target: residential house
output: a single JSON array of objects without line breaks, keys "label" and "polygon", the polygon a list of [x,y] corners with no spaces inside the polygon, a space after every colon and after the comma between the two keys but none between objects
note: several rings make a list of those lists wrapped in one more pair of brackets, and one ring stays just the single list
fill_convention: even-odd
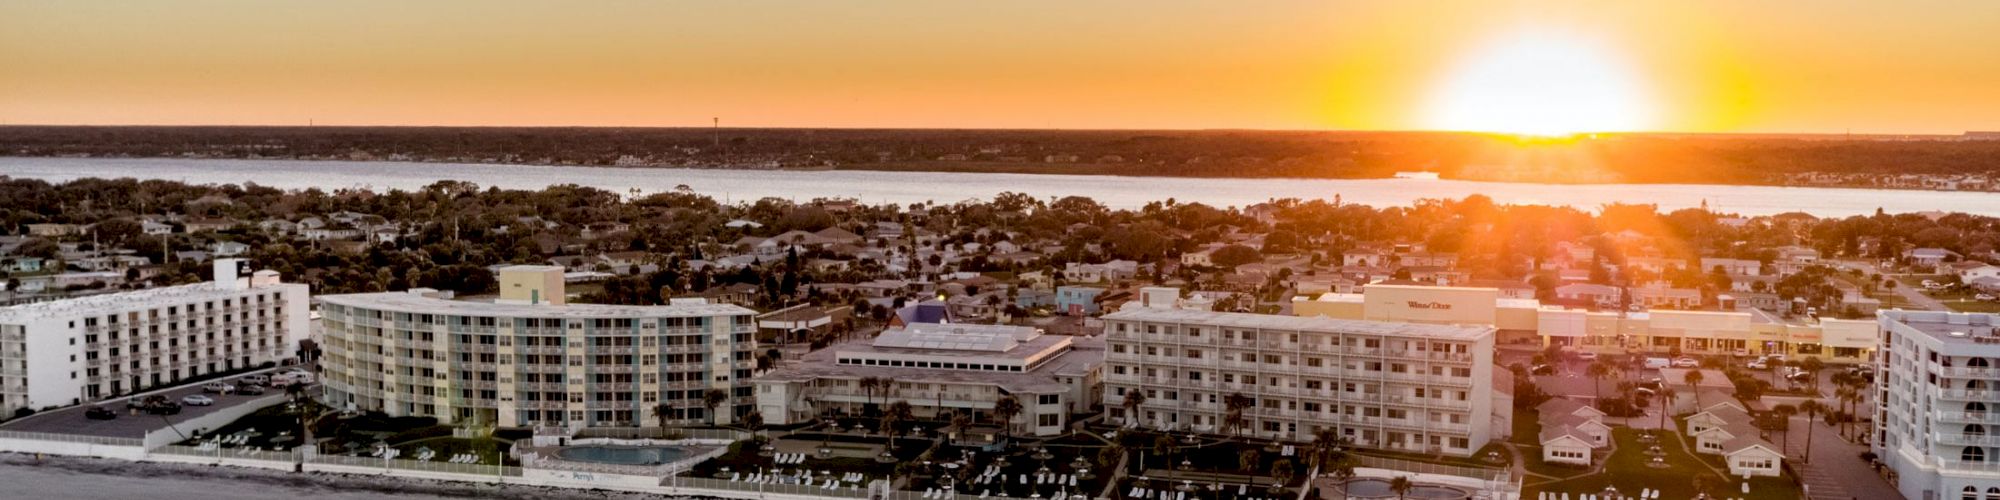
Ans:
[{"label": "residential house", "polygon": [[1573,428],[1560,426],[1550,427],[1545,426],[1541,430],[1539,441],[1543,450],[1542,461],[1548,463],[1575,465],[1588,467],[1593,464],[1593,447],[1590,443],[1589,436]]},{"label": "residential house", "polygon": [[1666,287],[1648,285],[1627,290],[1631,295],[1631,302],[1650,308],[1681,309],[1693,309],[1699,307],[1702,303],[1702,295],[1699,289]]},{"label": "residential house", "polygon": [[1756,436],[1743,436],[1722,444],[1722,454],[1727,465],[1731,476],[1744,477],[1777,477],[1782,475],[1782,463],[1785,457],[1776,446],[1766,440]]},{"label": "residential house", "polygon": [[230,241],[215,242],[210,247],[210,253],[216,256],[225,257],[230,257],[240,255],[247,253],[250,249],[249,245],[242,243]]},{"label": "residential house", "polygon": [[157,236],[168,235],[173,232],[173,226],[169,224],[151,221],[140,221],[141,230],[142,234],[150,236]]},{"label": "residential house", "polygon": [[187,233],[215,232],[227,230],[236,226],[239,222],[233,219],[221,218],[192,218],[183,223]]},{"label": "residential house", "polygon": [[28,234],[32,236],[45,237],[59,237],[79,235],[84,233],[86,229],[84,225],[49,223],[37,223],[35,224],[25,224]]},{"label": "residential house", "polygon": [[1948,259],[1958,254],[1941,248],[1912,248],[1902,253],[1909,266],[1920,268],[1934,268],[1943,263]]},{"label": "residential house", "polygon": [[1710,273],[1717,269],[1721,269],[1725,274],[1735,276],[1757,276],[1761,274],[1762,266],[1761,262],[1753,259],[1741,259],[1705,257],[1700,259],[1701,273]]},{"label": "residential house", "polygon": [[1567,302],[1593,304],[1602,307],[1616,307],[1621,303],[1622,291],[1619,287],[1587,283],[1572,283],[1556,287],[1555,293],[1558,300]]},{"label": "residential house", "polygon": [[1097,298],[1106,292],[1104,288],[1084,286],[1069,285],[1056,288],[1055,299],[1056,308],[1060,313],[1077,316],[1098,314],[1101,310]]}]

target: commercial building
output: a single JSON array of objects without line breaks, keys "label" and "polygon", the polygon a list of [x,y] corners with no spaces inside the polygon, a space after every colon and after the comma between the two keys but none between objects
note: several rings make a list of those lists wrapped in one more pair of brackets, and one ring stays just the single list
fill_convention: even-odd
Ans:
[{"label": "commercial building", "polygon": [[[750,374],[754,367],[754,312],[741,307],[680,298],[665,306],[567,304],[560,266],[510,266],[499,269],[501,299],[489,302],[453,300],[433,290],[322,296],[322,379],[329,404],[402,416],[433,416],[445,422],[469,422],[502,426],[628,427],[654,425],[663,409],[669,425],[727,423],[751,410]],[[711,389],[727,396],[711,413],[703,398]]]},{"label": "commercial building", "polygon": [[[878,409],[899,401],[909,403],[918,418],[940,418],[945,413],[973,415],[977,423],[997,422],[992,410],[1000,399],[1013,397],[1024,410],[1009,423],[1017,434],[1055,435],[1067,428],[1075,414],[1089,412],[1099,401],[1104,350],[1102,339],[1048,334],[1031,327],[995,325],[912,323],[882,332],[878,337],[834,345],[805,355],[755,378],[757,406],[769,424],[805,423],[824,415],[868,415],[872,406]],[[863,385],[862,380],[882,381],[886,386]]]},{"label": "commercial building", "polygon": [[1293,300],[1294,312],[1297,316],[1429,324],[1492,325],[1505,341],[1528,342],[1602,353],[1629,352],[1740,355],[1786,354],[1794,358],[1817,357],[1828,363],[1866,363],[1873,357],[1876,322],[1871,320],[1787,319],[1759,310],[1731,311],[1654,310],[1645,312],[1599,311],[1544,305],[1533,299],[1509,299],[1493,288],[1414,286],[1373,284],[1365,287],[1361,293],[1343,294],[1333,293]]},{"label": "commercial building", "polygon": [[1879,311],[1881,353],[1878,370],[1873,451],[1895,472],[1897,489],[1907,498],[1961,499],[1978,497],[1988,491],[2000,492],[2000,330],[2000,315],[1925,311]]},{"label": "commercial building", "polygon": [[0,308],[0,412],[84,403],[109,398],[204,375],[251,368],[293,357],[308,331],[308,286],[283,282],[275,271],[261,271],[241,277],[246,262],[235,259],[215,260],[212,282],[116,293]]},{"label": "commercial building", "polygon": [[[1110,421],[1149,427],[1210,433],[1240,433],[1291,440],[1310,440],[1321,429],[1332,429],[1361,447],[1467,456],[1488,443],[1494,420],[1493,401],[1511,396],[1497,395],[1492,385],[1495,327],[1439,325],[1217,312],[1161,300],[1141,300],[1104,316],[1108,344],[1105,400]],[[1126,394],[1137,390],[1145,396],[1137,408],[1125,408]],[[1228,416],[1240,410],[1243,427],[1230,429]],[[1239,393],[1250,406],[1238,409],[1227,404]],[[1155,293],[1149,289],[1141,298],[1150,299]]]}]

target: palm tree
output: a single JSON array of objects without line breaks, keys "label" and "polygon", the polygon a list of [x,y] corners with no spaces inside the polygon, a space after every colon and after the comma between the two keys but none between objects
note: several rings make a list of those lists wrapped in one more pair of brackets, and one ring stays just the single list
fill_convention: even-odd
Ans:
[{"label": "palm tree", "polygon": [[1700,384],[1705,377],[1699,369],[1687,371],[1683,376],[1683,382],[1690,387],[1695,403],[1695,411],[1700,411],[1701,407],[1700,396]]},{"label": "palm tree", "polygon": [[[1013,426],[1013,418],[1022,413],[1025,409],[1020,401],[1012,396],[1005,396],[995,402],[993,412],[995,416],[1001,423],[1003,437],[1010,437]],[[1136,390],[1127,394],[1138,392]]]},{"label": "palm tree", "polygon": [[1390,489],[1397,494],[1399,500],[1406,498],[1407,493],[1413,489],[1413,485],[1408,476],[1397,476],[1390,481]]},{"label": "palm tree", "polygon": [[1823,361],[1817,357],[1808,357],[1794,363],[1803,373],[1810,374],[1809,385],[1815,393],[1819,387],[1818,374],[1824,369],[1825,365]]},{"label": "palm tree", "polygon": [[[1798,408],[1790,404],[1778,404],[1772,408],[1772,413],[1778,416],[1779,421],[1783,425],[1777,426],[1784,434],[1784,438],[1783,446],[1789,451],[1789,426],[1790,418],[1798,413]],[[1807,432],[1811,431],[1810,425],[1807,425]]]},{"label": "palm tree", "polygon": [[974,422],[972,417],[970,411],[964,412],[953,413],[950,419],[950,424],[955,430],[956,437],[962,438],[964,434]]},{"label": "palm tree", "polygon": [[858,381],[858,385],[865,391],[864,404],[864,415],[865,413],[865,407],[869,407],[874,405],[873,396],[875,390],[883,385],[884,380],[880,378],[871,376],[865,376]]},{"label": "palm tree", "polygon": [[1593,401],[1597,401],[1601,400],[1601,379],[1611,374],[1612,368],[1602,360],[1590,363],[1586,368],[1585,373],[1593,381]]},{"label": "palm tree", "polygon": [[746,415],[741,423],[743,428],[747,430],[754,431],[760,428],[764,425],[764,420],[760,412],[752,411]]},{"label": "palm tree", "polygon": [[1271,473],[1276,481],[1281,485],[1289,485],[1295,474],[1294,467],[1294,463],[1289,459],[1278,459],[1273,465]]},{"label": "palm tree", "polygon": [[1355,469],[1358,464],[1357,460],[1354,456],[1342,453],[1338,458],[1326,465],[1320,470],[1330,470],[1340,482],[1343,495],[1347,490],[1350,482],[1357,474]]},{"label": "palm tree", "polygon": [[1861,396],[1861,390],[1851,385],[1841,385],[1836,388],[1835,395],[1842,407],[1841,413],[1844,417],[1840,419],[1842,425],[1841,436],[1847,439],[1850,429],[1850,423],[1854,420],[1853,415],[1854,408],[1858,403]]},{"label": "palm tree", "polygon": [[1108,468],[1117,465],[1118,460],[1124,457],[1127,451],[1122,445],[1114,443],[1102,449],[1096,457],[1100,467]]},{"label": "palm tree", "polygon": [[1126,410],[1128,422],[1139,422],[1139,417],[1138,408],[1146,402],[1147,396],[1140,390],[1135,388],[1127,391],[1123,399],[1122,404]]},{"label": "palm tree", "polygon": [[1666,425],[1667,421],[1667,414],[1671,412],[1670,406],[1673,399],[1677,394],[1676,390],[1665,387],[1661,387],[1658,395],[1660,399],[1660,429],[1667,429]]},{"label": "palm tree", "polygon": [[1314,433],[1313,441],[1307,446],[1310,453],[1309,458],[1313,464],[1323,468],[1327,465],[1345,458],[1346,452],[1343,447],[1347,444],[1346,438],[1342,437],[1333,428],[1325,428]]},{"label": "palm tree", "polygon": [[1779,375],[1783,367],[1787,365],[1787,362],[1781,359],[1770,358],[1766,360],[1769,377],[1773,386],[1777,386],[1779,382]]},{"label": "palm tree", "polygon": [[1239,468],[1246,472],[1255,471],[1261,464],[1261,455],[1258,449],[1245,449],[1239,455]]},{"label": "palm tree", "polygon": [[1224,424],[1225,429],[1232,434],[1239,432],[1248,425],[1244,414],[1246,410],[1255,404],[1253,399],[1241,393],[1231,393],[1223,399],[1226,409]]},{"label": "palm tree", "polygon": [[1797,404],[1796,409],[1807,416],[1807,429],[1808,433],[1806,445],[1806,450],[1803,456],[1806,462],[1810,462],[1810,457],[1813,439],[1812,426],[1817,414],[1825,412],[1827,409],[1825,405],[1818,400],[1809,398]]},{"label": "palm tree", "polygon": [[704,393],[702,403],[709,413],[711,425],[716,425],[719,420],[719,414],[717,410],[720,405],[727,400],[728,394],[720,389],[710,389]]},{"label": "palm tree", "polygon": [[1173,465],[1171,457],[1176,448],[1177,441],[1169,434],[1163,433],[1157,435],[1153,443],[1152,451],[1165,461],[1165,467],[1171,469]]},{"label": "palm tree", "polygon": [[666,437],[669,424],[669,418],[674,408],[668,403],[662,402],[656,404],[652,407],[652,411],[659,425],[662,437]]}]

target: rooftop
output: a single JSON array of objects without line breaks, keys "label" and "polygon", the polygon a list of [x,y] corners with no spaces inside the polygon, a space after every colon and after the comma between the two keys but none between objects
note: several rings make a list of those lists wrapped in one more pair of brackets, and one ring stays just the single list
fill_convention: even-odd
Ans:
[{"label": "rooftop", "polygon": [[900,353],[951,357],[996,356],[989,352],[883,347],[876,346],[868,339],[857,340],[810,352],[793,362],[781,363],[779,367],[758,376],[757,380],[786,381],[804,381],[822,378],[849,378],[876,377],[956,384],[993,384],[1009,392],[1020,393],[1047,393],[1068,390],[1070,386],[1057,380],[1058,376],[1081,376],[1104,362],[1103,342],[1100,338],[1053,335],[1040,335],[1000,356],[1025,357],[1067,342],[1071,350],[1026,372],[1010,372],[837,364],[836,359],[840,353],[873,352]]},{"label": "rooftop", "polygon": [[1981,313],[1966,313],[1931,311],[1910,311],[1896,310],[1880,312],[1880,317],[1947,343],[1982,344],[1995,344],[2000,342],[2000,315]]},{"label": "rooftop", "polygon": [[318,296],[324,303],[372,309],[435,314],[474,316],[550,318],[641,318],[664,317],[699,317],[756,314],[752,310],[735,305],[710,303],[650,306],[585,304],[552,305],[548,304],[508,304],[480,301],[439,299],[413,293],[399,292],[368,293]]},{"label": "rooftop", "polygon": [[159,305],[191,303],[237,297],[250,293],[278,289],[276,285],[260,287],[224,288],[213,281],[181,285],[25,304],[0,308],[0,322],[19,322],[48,317],[67,317],[87,315],[97,315]]},{"label": "rooftop", "polygon": [[1321,316],[1305,317],[1180,309],[1135,308],[1104,315],[1104,320],[1144,321],[1199,324],[1224,327],[1331,332],[1472,341],[1493,336],[1496,330],[1489,326],[1461,326],[1334,319]]}]

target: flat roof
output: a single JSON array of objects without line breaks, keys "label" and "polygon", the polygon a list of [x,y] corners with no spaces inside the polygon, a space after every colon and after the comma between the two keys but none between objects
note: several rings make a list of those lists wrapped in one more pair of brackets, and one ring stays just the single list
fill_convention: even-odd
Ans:
[{"label": "flat roof", "polygon": [[679,304],[648,306],[589,304],[521,304],[439,299],[407,292],[379,292],[319,296],[323,303],[370,309],[426,314],[474,316],[552,318],[640,318],[663,317],[700,317],[756,314],[753,310],[730,304],[707,303],[703,304]]},{"label": "flat roof", "polygon": [[1445,339],[1470,341],[1493,336],[1497,330],[1490,326],[1465,326],[1336,319],[1320,316],[1306,317],[1182,309],[1144,308],[1130,308],[1102,316],[1106,320],[1144,321],[1199,324],[1223,327],[1330,332]]},{"label": "flat roof", "polygon": [[51,317],[101,316],[109,313],[122,312],[132,308],[149,308],[155,306],[184,304],[236,297],[260,292],[280,290],[285,283],[257,287],[225,288],[213,281],[198,283],[88,296],[17,305],[0,308],[0,322],[16,323]]},{"label": "flat roof", "polygon": [[1881,311],[1881,317],[1946,343],[1989,344],[2000,343],[2000,315],[1985,313],[1967,313],[1936,311],[1899,311]]},{"label": "flat roof", "polygon": [[875,347],[870,339],[860,339],[810,352],[795,361],[781,363],[778,367],[755,377],[752,381],[807,381],[822,378],[857,379],[863,377],[878,377],[915,381],[960,384],[990,384],[1015,393],[1050,393],[1070,390],[1071,385],[1062,383],[1055,377],[1079,377],[1105,362],[1102,338],[1043,335],[1008,353],[1033,354],[1068,340],[1071,350],[1026,372],[1012,372],[837,364],[838,355],[842,353],[869,352],[892,352],[932,356],[991,357],[994,353]]}]

